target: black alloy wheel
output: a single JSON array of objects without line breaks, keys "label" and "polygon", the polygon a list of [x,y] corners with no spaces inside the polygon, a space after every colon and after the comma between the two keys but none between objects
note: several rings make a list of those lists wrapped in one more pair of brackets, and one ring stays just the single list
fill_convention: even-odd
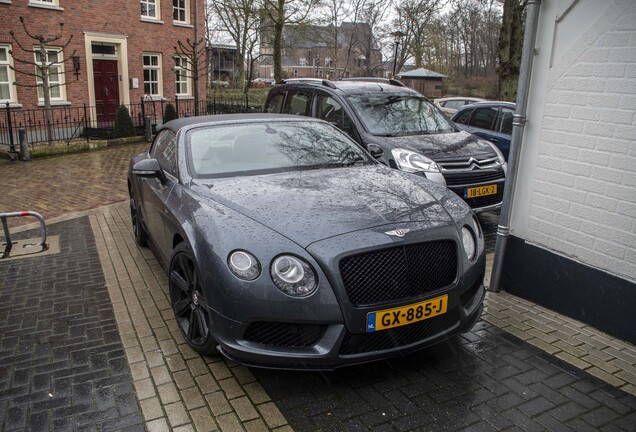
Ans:
[{"label": "black alloy wheel", "polygon": [[141,222],[139,213],[136,201],[131,190],[130,195],[130,210],[133,233],[136,244],[141,247],[148,247],[148,241],[147,234]]},{"label": "black alloy wheel", "polygon": [[212,354],[215,350],[216,343],[211,333],[210,326],[210,315],[205,297],[202,290],[200,279],[191,251],[184,243],[180,243],[175,249],[172,256],[169,273],[169,287],[172,307],[178,325],[187,343],[197,352],[204,355]]}]

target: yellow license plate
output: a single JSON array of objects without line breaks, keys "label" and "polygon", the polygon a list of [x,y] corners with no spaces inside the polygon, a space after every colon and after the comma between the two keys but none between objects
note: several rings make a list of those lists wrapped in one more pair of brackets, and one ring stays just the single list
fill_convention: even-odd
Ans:
[{"label": "yellow license plate", "polygon": [[488,185],[476,187],[468,188],[464,189],[464,197],[465,199],[478,197],[492,195],[497,193],[497,185],[495,184],[493,185]]},{"label": "yellow license plate", "polygon": [[448,295],[444,295],[430,300],[402,307],[367,313],[367,332],[373,332],[411,324],[420,321],[446,313],[448,302]]}]

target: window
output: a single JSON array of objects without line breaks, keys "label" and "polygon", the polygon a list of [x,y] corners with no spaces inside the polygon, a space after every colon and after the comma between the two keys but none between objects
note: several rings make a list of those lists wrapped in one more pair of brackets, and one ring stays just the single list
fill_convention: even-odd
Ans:
[{"label": "window", "polygon": [[151,96],[162,96],[161,75],[161,60],[159,54],[143,54],[143,69],[144,89],[144,93]]},{"label": "window", "polygon": [[306,58],[302,57],[304,58],[300,58],[300,66],[307,66],[307,62]]},{"label": "window", "polygon": [[176,175],[176,136],[174,132],[170,130],[164,130],[156,137],[149,155],[156,159],[163,170],[174,176]]},{"label": "window", "polygon": [[310,97],[310,93],[301,91],[290,91],[285,102],[282,113],[289,114],[302,115],[309,116]]},{"label": "window", "polygon": [[325,60],[325,65],[326,67],[330,67],[332,64],[332,59],[330,57],[326,57]]},{"label": "window", "polygon": [[189,12],[188,8],[189,4],[189,0],[173,0],[173,21],[180,23],[189,23]]},{"label": "window", "polygon": [[159,4],[160,0],[140,0],[141,10],[141,17],[144,18],[156,20],[160,19],[159,8]]},{"label": "window", "polygon": [[59,5],[59,0],[29,0],[29,4],[32,6],[51,6],[58,7]]},{"label": "window", "polygon": [[177,56],[174,58],[175,62],[175,79],[176,95],[190,95],[189,87],[188,66],[188,57]]},{"label": "window", "polygon": [[319,95],[317,98],[317,110],[316,115],[317,117],[337,126],[351,136],[355,138],[355,132],[353,124],[350,118],[344,111],[342,105],[332,98],[326,95]]},{"label": "window", "polygon": [[497,124],[495,128],[495,132],[500,132],[504,134],[512,134],[512,126],[514,110],[510,108],[501,108],[499,115],[497,119]]},{"label": "window", "polygon": [[[48,77],[50,97],[52,101],[56,101],[65,100],[64,83],[64,75],[62,53],[61,49],[57,48],[46,48],[46,58],[43,62],[42,56],[40,52],[35,52],[35,61],[38,66],[43,66],[48,67]],[[36,67],[38,90],[38,96],[40,101],[44,100],[43,84],[40,67]]]},{"label": "window", "polygon": [[470,117],[474,110],[470,109],[468,109],[464,111],[454,120],[455,123],[468,124]]},{"label": "window", "polygon": [[265,112],[270,113],[278,113],[282,112],[282,105],[285,98],[285,93],[278,93],[270,99],[265,108]]},{"label": "window", "polygon": [[468,124],[478,128],[492,130],[493,128],[494,121],[497,115],[498,109],[492,107],[476,108]]},{"label": "window", "polygon": [[0,102],[4,103],[9,102],[15,102],[14,97],[14,87],[13,82],[15,81],[13,72],[10,67],[11,63],[10,53],[9,55],[10,46],[6,45],[0,45]]}]

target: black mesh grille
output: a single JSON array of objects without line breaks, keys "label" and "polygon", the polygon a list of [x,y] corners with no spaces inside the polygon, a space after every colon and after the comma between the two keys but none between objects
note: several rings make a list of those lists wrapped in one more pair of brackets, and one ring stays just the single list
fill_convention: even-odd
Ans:
[{"label": "black mesh grille", "polygon": [[401,347],[432,337],[445,331],[456,325],[458,321],[458,317],[457,312],[453,310],[443,315],[405,326],[371,333],[355,334],[347,334],[344,339],[340,349],[340,355],[348,355],[378,351]]},{"label": "black mesh grille", "polygon": [[314,345],[320,338],[325,330],[326,326],[322,325],[299,324],[289,323],[267,322],[253,322],[248,328],[243,338],[247,341],[273,346],[290,347],[302,347]]},{"label": "black mesh grille", "polygon": [[474,170],[469,172],[445,172],[444,175],[445,180],[448,187],[455,186],[473,186],[480,183],[503,181],[505,178],[503,170]]},{"label": "black mesh grille", "polygon": [[449,285],[455,280],[457,269],[455,241],[443,240],[390,248],[346,257],[340,260],[339,267],[347,295],[351,303],[357,306],[366,305],[376,305],[392,301],[407,300]]}]

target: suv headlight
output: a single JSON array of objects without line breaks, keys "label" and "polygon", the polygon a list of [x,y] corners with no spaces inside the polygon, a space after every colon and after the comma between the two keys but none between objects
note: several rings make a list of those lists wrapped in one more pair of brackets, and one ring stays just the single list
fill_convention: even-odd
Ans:
[{"label": "suv headlight", "polygon": [[496,153],[498,158],[498,163],[502,165],[503,165],[507,162],[506,161],[502,153],[498,147],[490,142],[486,141],[485,142],[489,144]]},{"label": "suv headlight", "polygon": [[304,297],[313,293],[317,287],[317,277],[310,264],[298,257],[291,255],[281,255],[273,261],[270,271],[272,279],[277,288],[286,294],[296,297]]},{"label": "suv headlight", "polygon": [[409,172],[435,172],[439,174],[440,170],[437,164],[432,160],[419,153],[409,150],[400,148],[392,149],[392,154],[399,169]]}]

